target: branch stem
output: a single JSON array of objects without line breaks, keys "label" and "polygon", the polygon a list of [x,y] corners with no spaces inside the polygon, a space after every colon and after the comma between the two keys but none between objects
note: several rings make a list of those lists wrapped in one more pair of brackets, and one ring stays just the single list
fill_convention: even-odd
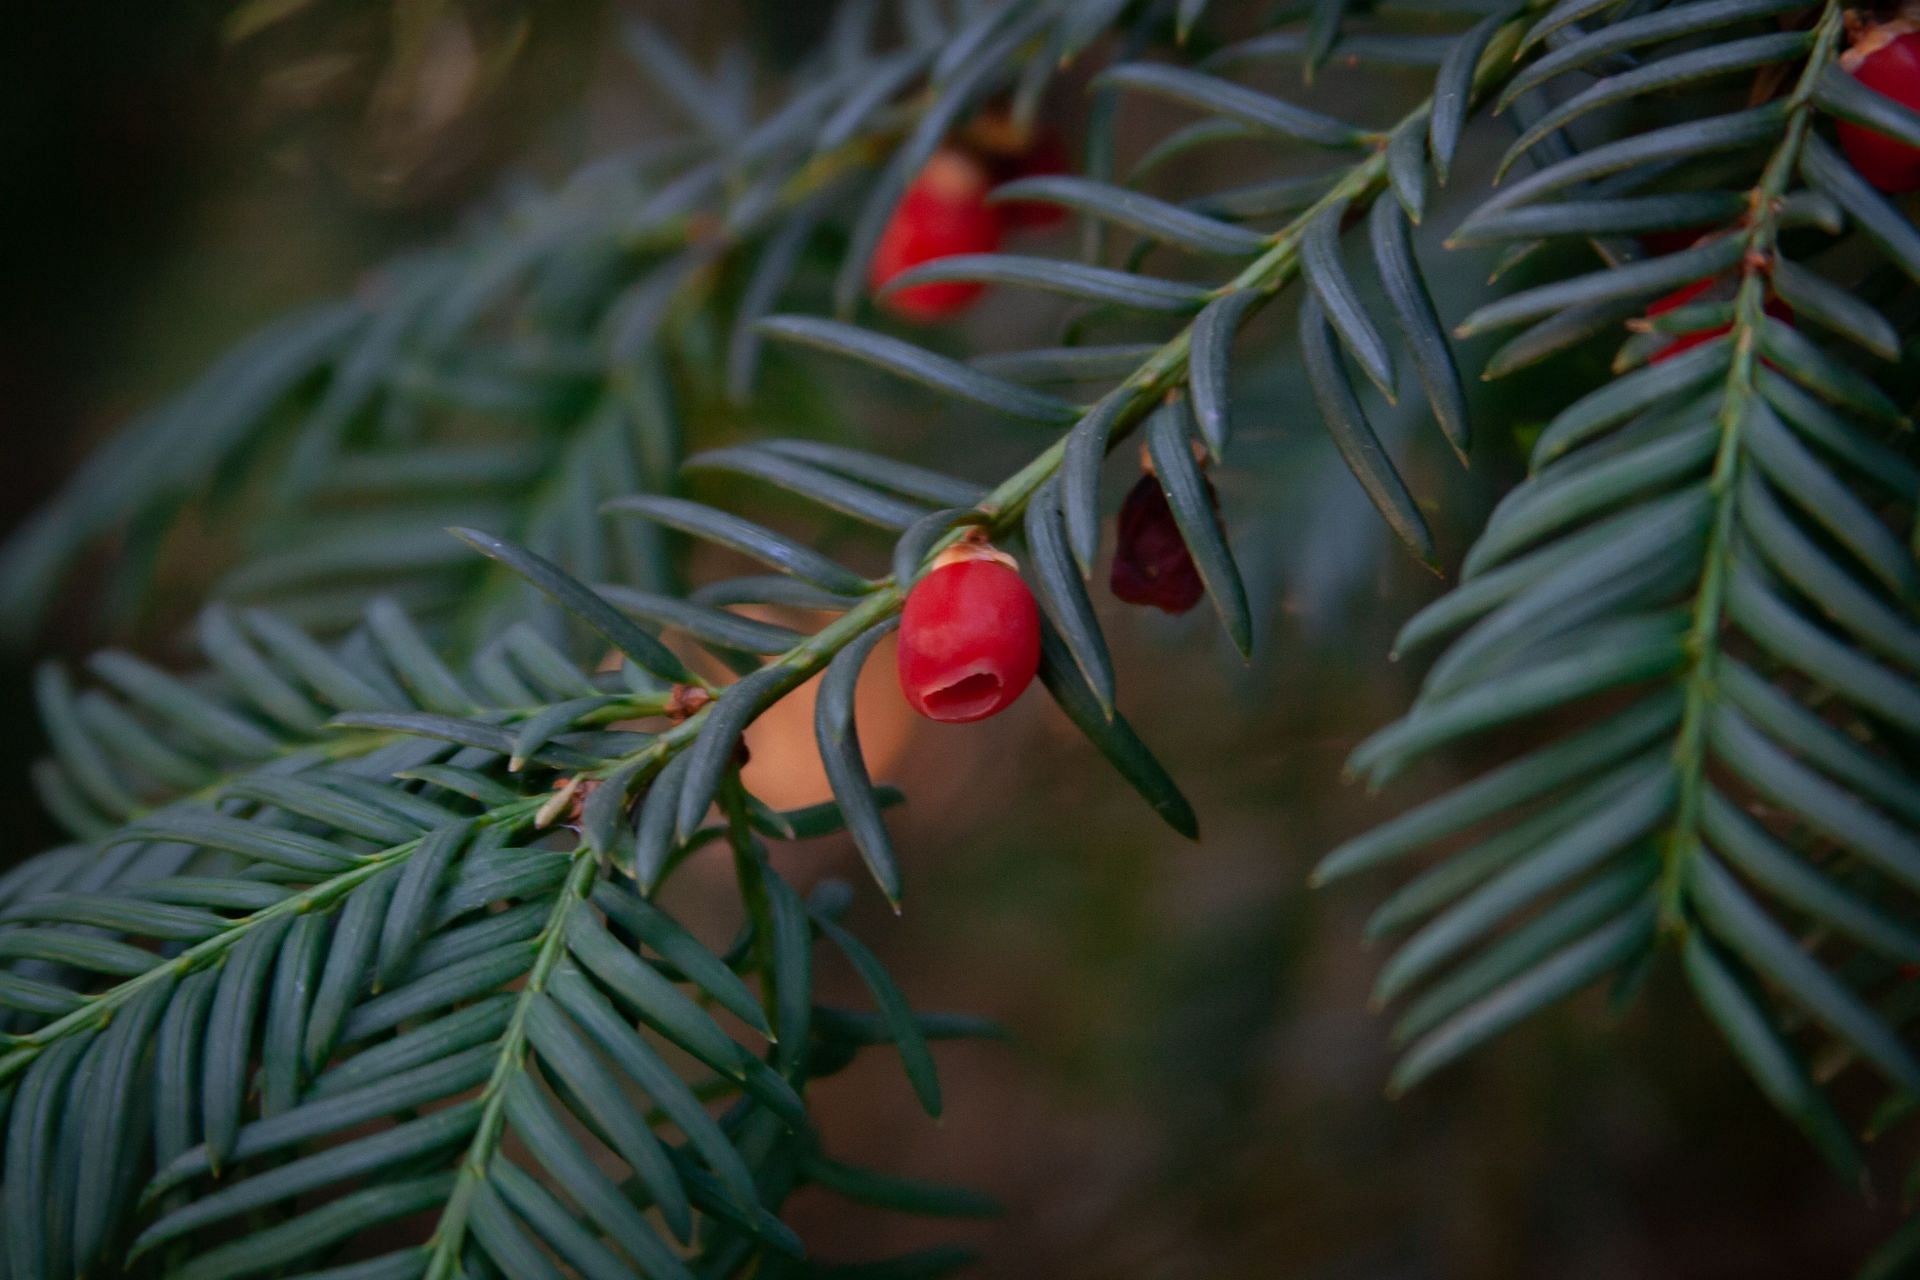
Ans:
[{"label": "branch stem", "polygon": [[[390,868],[406,861],[418,848],[425,837],[409,840],[368,856],[351,867],[282,900],[236,920],[228,928],[189,947],[144,972],[87,999],[86,1004],[35,1030],[3,1039],[6,1051],[0,1055],[0,1086],[27,1068],[42,1049],[68,1036],[105,1027],[117,1010],[157,984],[167,984],[217,963],[255,929],[270,922],[328,910],[353,889]],[[475,820],[482,825],[515,827],[531,820],[546,798],[531,795],[497,807]]]},{"label": "branch stem", "polygon": [[506,1130],[506,1091],[524,1067],[529,1047],[528,1019],[535,1002],[543,997],[554,968],[566,954],[565,935],[567,918],[576,905],[586,900],[598,875],[597,857],[583,844],[573,853],[571,867],[540,934],[535,938],[536,957],[518,996],[509,1022],[501,1035],[493,1070],[477,1099],[481,1109],[479,1123],[459,1166],[456,1182],[430,1241],[425,1280],[442,1280],[458,1274],[473,1194],[485,1179]]},{"label": "branch stem", "polygon": [[1715,503],[1706,554],[1685,645],[1684,708],[1672,755],[1679,781],[1676,818],[1664,851],[1660,884],[1661,930],[1677,938],[1686,932],[1685,899],[1690,870],[1701,844],[1700,815],[1706,789],[1706,735],[1719,694],[1717,678],[1727,581],[1733,562],[1739,489],[1744,461],[1741,430],[1754,396],[1759,329],[1764,322],[1770,270],[1777,244],[1780,208],[1811,124],[1813,97],[1819,79],[1839,53],[1844,27],[1844,7],[1836,0],[1826,0],[1806,64],[1787,99],[1788,117],[1785,131],[1751,192],[1741,279],[1728,338],[1735,346],[1716,420],[1719,439],[1707,487]]}]

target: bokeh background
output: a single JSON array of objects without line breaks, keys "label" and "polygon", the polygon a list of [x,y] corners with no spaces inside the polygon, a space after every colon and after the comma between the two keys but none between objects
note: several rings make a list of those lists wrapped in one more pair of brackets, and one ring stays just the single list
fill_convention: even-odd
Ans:
[{"label": "bokeh background", "polygon": [[[1358,941],[1383,880],[1309,892],[1307,869],[1337,841],[1448,780],[1435,769],[1378,798],[1340,780],[1346,751],[1406,704],[1415,674],[1387,661],[1394,628],[1441,585],[1399,555],[1323,442],[1281,320],[1263,320],[1241,343],[1250,410],[1218,485],[1261,615],[1257,662],[1243,668],[1204,609],[1177,620],[1102,603],[1128,710],[1202,814],[1198,845],[1166,832],[1038,693],[994,723],[960,729],[912,721],[877,661],[860,711],[875,770],[913,796],[894,820],[908,875],[908,910],[897,922],[865,891],[854,919],[919,1007],[983,1012],[1006,1023],[1011,1040],[941,1047],[947,1114],[937,1125],[920,1114],[895,1064],[878,1054],[818,1090],[823,1130],[835,1155],[989,1191],[1008,1206],[997,1221],[932,1223],[854,1209],[816,1190],[795,1199],[793,1222],[822,1256],[855,1259],[954,1238],[981,1249],[983,1274],[1068,1280],[1592,1278],[1691,1280],[1844,1276],[1892,1225],[1900,1181],[1887,1152],[1877,1205],[1838,1184],[1763,1103],[1662,965],[1637,1004],[1616,1012],[1599,991],[1518,1031],[1397,1102],[1384,1098],[1389,1022],[1367,1008],[1378,957]],[[440,74],[415,84],[388,74],[386,5],[312,2],[297,22],[249,35],[232,4],[84,2],[13,6],[0,48],[0,145],[7,233],[0,237],[0,525],[12,527],[119,421],[180,383],[251,326],[292,304],[346,289],[382,257],[446,234],[504,182],[547,179],[660,127],[639,72],[614,49],[601,5],[468,4],[467,38],[435,48]],[[809,428],[993,480],[1029,453],[1032,438],[851,375],[809,406]],[[1452,559],[1516,465],[1513,437],[1602,356],[1568,360],[1483,402],[1473,474],[1460,475],[1417,414],[1388,417]],[[39,740],[25,692],[33,661],[100,643],[84,577],[31,647],[0,656],[0,801],[6,862],[54,841],[24,781]],[[744,41],[770,79],[817,28],[824,4],[630,3],[696,51]],[[752,782],[782,805],[824,797],[803,706],[786,706],[755,730]],[[197,557],[219,564],[224,531],[213,521],[190,530],[183,587],[135,616],[134,643],[172,659]],[[994,296],[968,320],[962,343],[1046,342],[1060,315],[1027,299]],[[1450,255],[1437,262],[1443,313],[1457,318],[1484,284],[1486,263]],[[782,855],[799,880],[858,873],[848,848],[827,841]],[[1381,82],[1333,67],[1316,91],[1380,116]],[[1246,167],[1228,154],[1169,174],[1174,190],[1245,181]],[[682,910],[718,916],[729,889],[697,868],[674,890]],[[1123,150],[1137,152],[1169,122],[1146,111],[1123,120]],[[693,439],[787,425],[771,405]],[[1071,132],[1081,105],[1070,82],[1053,110]],[[851,975],[833,971],[828,989],[857,1004]],[[1393,91],[1417,96],[1421,72]]]}]

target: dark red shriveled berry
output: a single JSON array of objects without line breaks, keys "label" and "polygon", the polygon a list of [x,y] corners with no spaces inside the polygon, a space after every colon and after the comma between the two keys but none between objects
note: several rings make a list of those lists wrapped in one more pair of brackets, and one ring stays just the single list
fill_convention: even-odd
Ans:
[{"label": "dark red shriveled berry", "polygon": [[[1201,599],[1205,588],[1156,476],[1150,472],[1142,475],[1124,499],[1117,522],[1117,543],[1110,576],[1110,587],[1115,597],[1127,603],[1155,607],[1171,614],[1182,614],[1193,608]],[[1209,498],[1215,496],[1208,481]]]}]

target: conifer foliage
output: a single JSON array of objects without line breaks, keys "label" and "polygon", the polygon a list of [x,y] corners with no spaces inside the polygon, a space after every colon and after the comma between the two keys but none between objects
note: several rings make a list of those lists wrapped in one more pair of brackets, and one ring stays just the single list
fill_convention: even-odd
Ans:
[{"label": "conifer foliage", "polygon": [[[22,629],[104,543],[140,570],[178,511],[240,488],[272,497],[231,515],[241,556],[197,623],[198,668],[169,670],[120,649],[42,668],[35,689],[49,750],[34,782],[71,839],[0,878],[0,1277],[833,1276],[779,1218],[788,1195],[812,1183],[860,1204],[943,1216],[992,1212],[981,1197],[842,1163],[808,1116],[807,1087],[866,1053],[894,1054],[928,1113],[941,1110],[932,1041],[996,1032],[968,1016],[917,1012],[843,918],[851,887],[795,891],[769,846],[845,829],[887,902],[908,894],[852,714],[861,668],[903,615],[965,613],[956,567],[1025,603],[1019,632],[965,636],[996,663],[990,713],[1037,682],[1152,811],[1189,837],[1197,815],[1130,721],[1092,599],[1111,485],[1110,450],[1148,463],[1123,520],[1128,598],[1178,612],[1199,602],[1243,655],[1257,624],[1211,475],[1234,461],[1236,334],[1263,307],[1285,311],[1322,428],[1400,544],[1457,582],[1404,628],[1399,651],[1434,655],[1413,708],[1354,752],[1352,770],[1375,785],[1472,740],[1503,762],[1331,851],[1320,881],[1424,859],[1383,901],[1368,931],[1399,942],[1378,978],[1406,1050],[1390,1085],[1405,1089],[1548,1004],[1603,981],[1624,999],[1668,956],[1754,1082],[1847,1177],[1860,1177],[1857,1137],[1919,1107],[1920,635],[1910,333],[1920,316],[1920,237],[1885,165],[1920,145],[1920,116],[1857,68],[1904,18],[1808,0],[1590,0],[1253,6],[1145,0],[849,1],[773,99],[634,23],[624,33],[643,80],[684,127],[657,147],[592,161],[552,191],[516,197],[455,241],[387,264],[373,287],[273,323],[101,448],[0,554],[0,603]],[[683,454],[688,402],[752,402],[777,346],[784,366],[866,365],[1040,442],[1010,476],[948,476],[886,451],[775,437]],[[1413,397],[1452,455],[1517,424],[1469,412],[1468,386],[1595,343],[1618,349],[1609,376],[1566,391],[1531,447],[1530,468],[1454,567],[1369,416],[1375,398]],[[816,737],[834,803],[776,812],[742,786],[740,736],[761,712],[819,674]],[[756,517],[682,497],[683,472],[735,474],[873,535],[875,577]],[[940,325],[983,291],[1059,294],[1081,305],[1059,345],[962,357]],[[729,946],[697,940],[655,897],[691,858],[730,861],[745,924]],[[1431,91],[1398,119],[1328,113],[1310,73],[1330,62],[1421,70]],[[1446,202],[1446,247],[1497,252],[1502,294],[1464,316],[1429,288],[1413,235]],[[1184,152],[1255,145],[1273,174],[1226,190],[1170,191],[1155,175]],[[1115,121],[1148,99],[1184,118],[1122,173]],[[678,590],[687,539],[756,561],[756,571]],[[1856,1067],[1887,1086],[1878,1116],[1842,1115],[1825,1084]],[[872,1009],[820,1004],[814,971],[850,964]],[[1047,109],[1062,92],[1089,95],[1070,157]],[[887,1275],[944,1275],[966,1255],[940,1248],[891,1262]],[[945,650],[920,702],[977,694]],[[1084,231],[1072,249],[1018,232],[1065,211]],[[1888,1276],[1920,1261],[1918,1226],[1875,1261]],[[737,608],[796,605],[821,624],[798,632]],[[1493,163],[1467,162],[1468,127],[1513,139]],[[1246,82],[1276,65],[1309,74],[1284,96]],[[1500,344],[1468,366],[1454,340],[1495,334]]]}]

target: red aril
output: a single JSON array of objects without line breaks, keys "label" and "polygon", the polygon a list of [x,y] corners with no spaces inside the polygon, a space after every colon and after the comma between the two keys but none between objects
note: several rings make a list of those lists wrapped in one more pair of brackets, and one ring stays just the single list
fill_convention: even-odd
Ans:
[{"label": "red aril", "polygon": [[[1023,124],[1003,109],[983,113],[968,124],[963,140],[984,165],[993,187],[1023,178],[1062,175],[1070,171],[1068,151],[1059,132],[1045,125]],[[1013,201],[996,204],[1008,229],[1039,229],[1057,225],[1065,220],[1068,212],[1061,206],[1043,201]]]},{"label": "red aril", "polygon": [[1693,227],[1642,233],[1638,238],[1642,246],[1650,256],[1663,256],[1692,247],[1706,235],[1711,228]]},{"label": "red aril", "polygon": [[[912,267],[954,255],[992,252],[1000,246],[1002,227],[999,212],[985,201],[990,184],[984,167],[964,152],[953,148],[941,148],[909,185],[884,228],[869,267],[869,285],[877,293],[892,279]],[[947,319],[981,297],[985,285],[973,282],[941,282],[914,286],[880,297],[880,306],[906,319],[924,323]]]},{"label": "red aril", "polygon": [[[1035,131],[1026,150],[1014,158],[1005,180],[1063,174],[1069,171],[1068,153],[1060,136],[1052,130],[1041,129]],[[1067,219],[1067,210],[1061,206],[1044,202],[1015,200],[999,205],[1008,226],[1023,229],[1041,229],[1058,225]]]},{"label": "red aril", "polygon": [[[1697,281],[1660,298],[1647,307],[1647,316],[1656,317],[1695,303],[1730,300],[1738,286],[1737,277],[1714,277]],[[1731,332],[1732,325],[1728,323],[1674,335],[1672,340],[1649,358],[1648,364],[1658,364]],[[1795,314],[1785,303],[1769,294],[1764,304],[1765,314],[1790,323]]]},{"label": "red aril", "polygon": [[1016,700],[1036,675],[1040,654],[1039,612],[1031,592],[1007,556],[978,543],[962,543],[951,549],[910,590],[903,609],[897,652],[898,679],[908,703],[921,715],[943,722],[971,722],[999,713]]},{"label": "red aril", "polygon": [[[1910,109],[1920,110],[1920,32],[1903,19],[1867,29],[1841,58],[1841,65],[1863,85]],[[1855,170],[1879,191],[1892,194],[1920,191],[1920,149],[1867,127],[1840,119],[1834,126],[1840,146]]]}]

